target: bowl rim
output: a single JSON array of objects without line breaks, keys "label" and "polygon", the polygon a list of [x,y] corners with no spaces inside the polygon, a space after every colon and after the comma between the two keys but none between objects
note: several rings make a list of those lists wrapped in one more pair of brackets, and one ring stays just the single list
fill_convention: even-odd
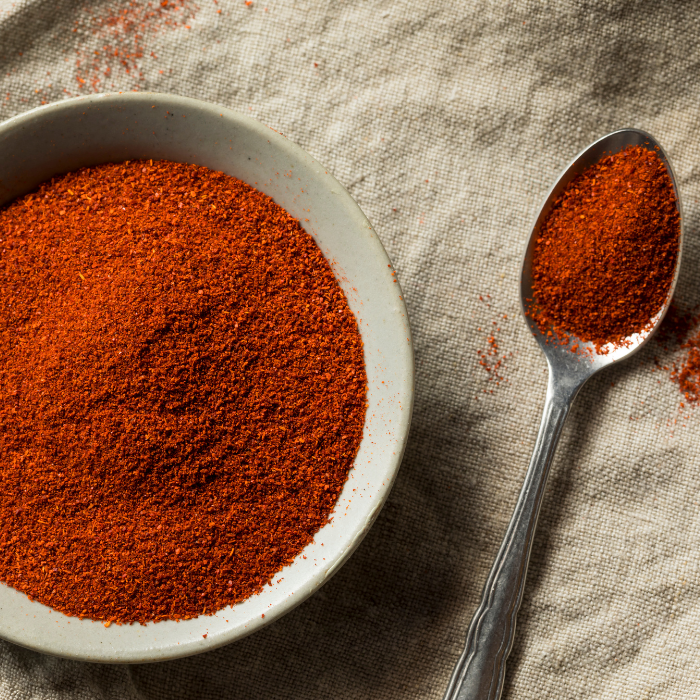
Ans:
[{"label": "bowl rim", "polygon": [[[204,637],[183,646],[178,643],[132,654],[125,650],[115,656],[113,649],[100,646],[88,653],[71,650],[68,641],[57,645],[50,636],[30,639],[19,630],[6,630],[2,622],[2,606],[0,606],[0,637],[17,644],[44,653],[78,660],[105,663],[144,663],[180,658],[215,649],[243,638],[280,618],[303,602],[341,568],[358,546],[369,530],[387,499],[397,475],[407,443],[413,408],[415,389],[415,362],[409,318],[400,284],[397,279],[391,301],[395,315],[402,317],[409,350],[402,371],[408,380],[401,418],[395,426],[396,446],[393,454],[384,460],[388,462],[387,477],[373,494],[373,506],[361,530],[357,531],[347,547],[325,567],[304,582],[298,591],[275,604],[266,614],[251,621],[243,631],[233,625],[228,634],[224,633],[209,638]],[[363,242],[372,248],[372,254],[381,258],[382,263],[394,269],[390,259],[369,221],[347,190],[311,155],[276,130],[249,116],[218,104],[167,93],[147,92],[115,92],[76,97],[40,106],[10,118],[0,124],[0,141],[12,137],[15,130],[22,130],[48,119],[69,116],[72,112],[104,106],[135,107],[157,104],[223,117],[226,121],[240,126],[269,142],[272,147],[326,179],[337,198],[333,201],[342,206],[357,226],[365,229],[366,236]],[[79,624],[102,624],[98,621],[69,617],[54,611],[55,615]],[[183,625],[211,616],[206,615],[177,623]],[[24,606],[38,606],[50,611],[49,607],[35,601]],[[142,627],[146,630],[153,625],[168,624],[163,622],[151,622]],[[17,190],[8,201],[22,195]],[[25,594],[9,589],[26,600]],[[27,191],[46,179],[42,177]],[[85,166],[95,164],[86,158]],[[1,583],[3,589],[11,588]],[[358,320],[361,336],[363,331]]]}]

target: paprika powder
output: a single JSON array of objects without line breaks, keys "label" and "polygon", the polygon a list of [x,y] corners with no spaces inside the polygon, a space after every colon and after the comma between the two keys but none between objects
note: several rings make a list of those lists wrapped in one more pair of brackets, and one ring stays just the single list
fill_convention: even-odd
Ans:
[{"label": "paprika powder", "polygon": [[655,357],[656,367],[670,372],[670,377],[678,386],[683,397],[680,407],[684,409],[686,403],[690,406],[697,405],[700,401],[700,334],[697,329],[700,322],[700,313],[697,307],[692,308],[672,303],[663,323],[657,338],[658,344],[666,351],[672,350],[678,353],[674,362],[662,365]]},{"label": "paprika powder", "polygon": [[692,405],[700,402],[700,335],[696,334],[682,344],[683,354],[679,362],[675,364],[672,370],[671,375],[672,380],[676,382],[685,400]]},{"label": "paprika powder", "polygon": [[234,604],[256,593],[298,555],[328,519],[356,456],[364,428],[367,384],[362,342],[356,321],[326,259],[301,224],[267,196],[235,178],[197,166],[163,161],[135,161],[87,168],[55,178],[0,210],[0,520],[0,581],[65,614],[119,623],[192,618]]},{"label": "paprika powder", "polygon": [[534,304],[531,314],[542,330],[552,328],[562,339],[573,333],[579,340],[592,343],[599,351],[605,344],[621,345],[632,335],[647,330],[668,299],[674,277],[680,242],[680,219],[672,182],[666,167],[657,153],[640,146],[633,146],[603,158],[574,179],[559,196],[542,225],[536,244],[532,265]]}]

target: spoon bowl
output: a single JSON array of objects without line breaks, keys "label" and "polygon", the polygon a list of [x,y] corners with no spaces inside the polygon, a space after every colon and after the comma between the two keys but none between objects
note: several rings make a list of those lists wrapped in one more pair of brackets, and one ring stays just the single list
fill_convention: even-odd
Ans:
[{"label": "spoon bowl", "polygon": [[[679,274],[683,239],[683,218],[677,181],[668,157],[658,142],[648,133],[638,129],[626,128],[611,133],[597,140],[577,155],[563,172],[549,192],[533,226],[526,248],[521,271],[520,288],[521,308],[526,321],[551,366],[552,362],[563,365],[573,372],[587,372],[591,374],[613,363],[627,358],[639,350],[652,336],[658,328],[669,308]],[[640,146],[656,153],[666,167],[672,182],[680,217],[679,249],[674,276],[669,293],[663,306],[653,318],[649,328],[642,332],[629,336],[624,345],[609,344],[603,347],[601,352],[597,352],[593,343],[583,342],[573,334],[569,334],[569,343],[547,342],[547,334],[528,316],[534,296],[533,288],[532,263],[537,239],[543,224],[549,215],[555,202],[572,181],[585,170],[599,162],[604,156],[619,152],[630,146]],[[570,351],[575,344],[582,350],[578,353]],[[588,362],[580,362],[582,356],[588,358]]]},{"label": "spoon bowl", "polygon": [[[524,256],[521,277],[521,303],[523,314],[547,360],[549,371],[549,381],[541,425],[520,495],[503,541],[486,582],[480,603],[468,629],[465,649],[456,666],[445,695],[445,700],[498,700],[502,693],[506,661],[513,644],[517,613],[522,600],[529,558],[548,473],[566,417],[576,396],[587,380],[600,370],[633,354],[645,344],[657,329],[668,309],[679,273],[683,235],[683,220],[677,183],[669,159],[654,138],[647,133],[636,129],[624,129],[612,133],[596,141],[577,156],[562,174],[547,196],[533,227]],[[672,283],[665,302],[646,330],[629,336],[622,345],[607,344],[598,350],[593,343],[583,342],[572,334],[564,341],[552,339],[529,315],[534,299],[532,268],[534,250],[542,226],[557,199],[573,179],[606,155],[619,152],[630,146],[641,146],[656,153],[665,165],[672,182],[680,220],[679,246]]]}]

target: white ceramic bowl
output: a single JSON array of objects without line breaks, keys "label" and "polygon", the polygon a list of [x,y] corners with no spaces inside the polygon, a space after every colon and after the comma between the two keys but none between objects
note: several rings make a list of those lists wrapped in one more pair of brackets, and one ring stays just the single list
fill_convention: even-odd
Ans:
[{"label": "white ceramic bowl", "polygon": [[64,616],[6,586],[0,584],[0,636],[15,643],[47,653],[83,660],[106,662],[141,662],[163,660],[203,652],[243,637],[282,616],[318,589],[347,559],[369,529],[387,497],[401,461],[408,434],[413,400],[413,353],[406,309],[388,257],[369,222],[343,187],[312,157],[277,132],[252,119],[216,105],[170,95],[128,92],[77,98],[39,108],[0,124],[0,205],[55,175],[87,165],[141,158],[165,159],[197,164],[232,175],[260,189],[301,221],[328,259],[356,317],[364,343],[369,405],[363,439],[352,471],[336,506],[332,521],[320,530],[315,539],[291,565],[284,568],[281,582],[233,607],[187,621],[104,627],[102,623]]}]

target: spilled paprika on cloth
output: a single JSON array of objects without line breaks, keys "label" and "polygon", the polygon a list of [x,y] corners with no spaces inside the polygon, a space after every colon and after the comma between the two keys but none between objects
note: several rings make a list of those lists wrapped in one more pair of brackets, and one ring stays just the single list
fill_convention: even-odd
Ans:
[{"label": "spilled paprika on cloth", "polygon": [[560,338],[572,334],[582,341],[592,343],[599,351],[605,344],[621,345],[630,336],[648,329],[668,298],[673,282],[680,241],[680,218],[672,183],[668,170],[657,153],[639,145],[605,157],[575,178],[559,196],[542,225],[535,247],[532,266],[534,302],[531,315],[543,331],[551,328]]},{"label": "spilled paprika on cloth", "polygon": [[662,366],[656,358],[657,367],[670,371],[670,379],[677,384],[683,397],[681,408],[685,408],[686,402],[690,406],[697,406],[700,402],[700,333],[698,329],[700,322],[700,313],[697,308],[683,308],[673,303],[662,325],[664,333],[658,342],[662,345],[675,345],[680,352],[673,364]]},{"label": "spilled paprika on cloth", "polygon": [[672,380],[676,382],[685,400],[691,404],[697,404],[700,400],[700,336],[696,335],[682,345],[683,354],[679,363],[674,366],[671,375]]},{"label": "spilled paprika on cloth", "polygon": [[301,224],[267,196],[235,178],[197,166],[161,161],[137,161],[87,168],[55,178],[0,210],[0,520],[0,580],[46,605],[70,615],[120,623],[189,618],[212,612],[254,595],[296,556],[328,520],[356,455],[364,430],[367,385],[362,342],[356,321],[326,259]]}]

